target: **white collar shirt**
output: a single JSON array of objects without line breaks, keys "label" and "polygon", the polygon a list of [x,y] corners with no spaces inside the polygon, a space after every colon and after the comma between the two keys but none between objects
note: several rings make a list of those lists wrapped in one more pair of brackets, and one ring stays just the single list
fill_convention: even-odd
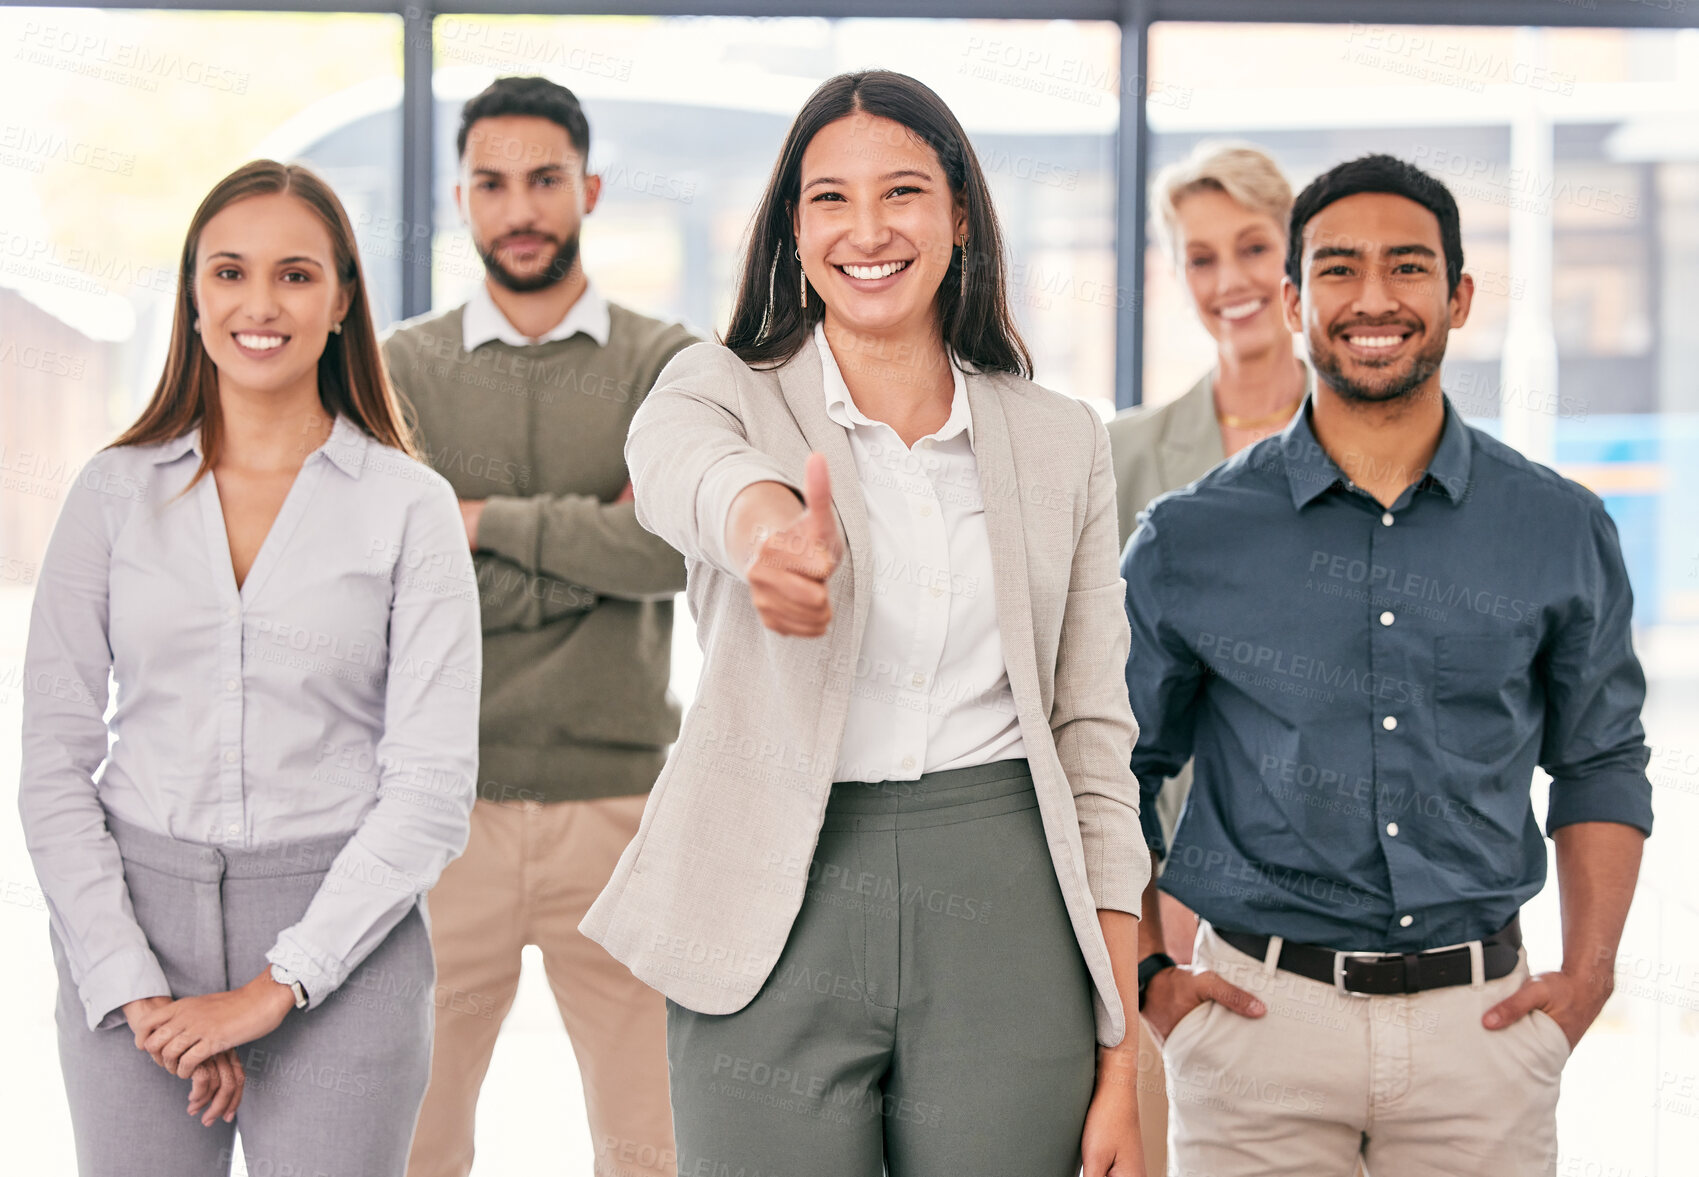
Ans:
[{"label": "white collar shirt", "polygon": [[973,426],[964,373],[951,363],[954,388],[950,413],[940,428],[908,447],[891,426],[868,418],[855,404],[820,324],[814,337],[821,360],[827,415],[845,430],[855,460],[869,524],[873,595],[855,671],[835,780],[913,780],[926,773],[1022,757],[1025,753],[1001,644],[994,593],[990,544],[973,445]]},{"label": "white collar shirt", "polygon": [[593,283],[587,281],[586,288],[559,323],[535,341],[521,333],[507,318],[494,301],[485,282],[478,283],[463,312],[462,321],[463,348],[468,354],[484,343],[499,341],[519,348],[569,338],[580,332],[587,334],[600,346],[607,346],[610,333],[610,315],[608,303]]}]

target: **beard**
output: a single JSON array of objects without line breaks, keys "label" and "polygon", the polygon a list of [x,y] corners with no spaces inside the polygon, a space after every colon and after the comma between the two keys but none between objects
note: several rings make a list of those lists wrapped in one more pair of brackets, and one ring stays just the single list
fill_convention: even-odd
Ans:
[{"label": "beard", "polygon": [[496,254],[496,243],[487,248],[480,246],[478,251],[488,274],[501,286],[515,293],[529,293],[549,288],[564,280],[570,273],[577,261],[579,253],[579,235],[575,233],[565,241],[543,234],[544,240],[555,244],[555,252],[549,263],[536,273],[528,275],[516,275],[502,264]]},{"label": "beard", "polygon": [[1346,401],[1361,404],[1383,404],[1395,402],[1411,396],[1426,383],[1442,365],[1448,334],[1442,331],[1408,361],[1408,367],[1400,374],[1389,374],[1383,382],[1371,384],[1347,375],[1339,350],[1333,346],[1311,348],[1311,360],[1319,376]]}]

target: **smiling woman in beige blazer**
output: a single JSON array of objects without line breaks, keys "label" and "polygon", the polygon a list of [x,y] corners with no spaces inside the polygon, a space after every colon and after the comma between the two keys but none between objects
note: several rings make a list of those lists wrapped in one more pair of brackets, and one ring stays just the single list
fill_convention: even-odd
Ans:
[{"label": "smiling woman in beige blazer", "polygon": [[1128,756],[1137,734],[1122,677],[1127,641],[1108,435],[1090,406],[1038,387],[1007,308],[1000,234],[982,171],[959,123],[931,90],[905,76],[876,70],[826,81],[797,115],[753,223],[726,346],[697,344],[671,362],[635,417],[626,447],[640,521],[685,554],[704,665],[696,699],[632,842],[582,928],[670,1000],[668,1045],[680,1173],[807,1173],[814,1177],[906,1177],[947,1172],[1072,1176],[1142,1174],[1135,1095],[1136,1035],[1122,1045],[1135,1001],[1136,910],[1149,870]]}]

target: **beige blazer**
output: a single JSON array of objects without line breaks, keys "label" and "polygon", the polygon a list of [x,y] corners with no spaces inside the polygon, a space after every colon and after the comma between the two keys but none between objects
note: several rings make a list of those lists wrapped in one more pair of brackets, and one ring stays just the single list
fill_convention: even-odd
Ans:
[{"label": "beige blazer", "polygon": [[[1123,548],[1136,526],[1138,515],[1155,497],[1194,482],[1225,459],[1213,398],[1213,370],[1209,371],[1183,396],[1162,406],[1131,408],[1115,416],[1108,424],[1117,489],[1117,508],[1120,542]],[[1314,371],[1304,362],[1306,396],[1313,392]]]},{"label": "beige blazer", "polygon": [[[686,1008],[715,1015],[737,1011],[752,999],[776,963],[798,913],[833,777],[873,589],[869,527],[849,438],[826,414],[820,359],[811,338],[790,362],[754,371],[723,346],[696,344],[673,358],[633,419],[625,453],[635,488],[637,520],[683,554],[704,663],[695,699],[632,840],[580,928],[646,982]],[[1106,430],[1092,407],[1009,375],[972,373],[965,377],[994,570],[994,598],[1010,682],[1055,872],[1094,988],[1099,1042],[1118,1044],[1127,1026],[1096,911],[1101,907],[1137,914],[1150,871],[1129,755],[1138,734],[1123,681],[1129,634],[1118,567],[1113,478]],[[810,450],[826,453],[846,558],[828,582],[834,618],[822,638],[783,637],[762,626],[724,544],[724,526],[733,496],[754,481],[775,480],[799,489]]]},{"label": "beige blazer", "polygon": [[1120,544],[1124,546],[1135,528],[1138,515],[1149,502],[1167,491],[1182,487],[1201,477],[1225,458],[1213,402],[1213,371],[1206,373],[1186,394],[1162,406],[1133,408],[1116,415],[1108,424],[1116,480]]}]

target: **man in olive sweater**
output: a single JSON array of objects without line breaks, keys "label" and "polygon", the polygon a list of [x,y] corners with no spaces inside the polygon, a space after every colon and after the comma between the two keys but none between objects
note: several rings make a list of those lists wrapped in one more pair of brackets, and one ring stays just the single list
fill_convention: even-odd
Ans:
[{"label": "man in olive sweater", "polygon": [[421,447],[458,493],[479,577],[484,642],[479,796],[465,853],[448,867],[428,899],[439,981],[433,1066],[408,1168],[409,1177],[464,1177],[471,1168],[477,1095],[520,977],[522,947],[537,944],[580,1067],[599,1175],[674,1174],[663,1000],[576,929],[632,835],[679,724],[679,703],[668,694],[673,596],[686,585],[683,558],[636,523],[622,450],[630,418],[668,360],[695,339],[686,331],[609,303],[588,283],[577,256],[581,220],[596,205],[600,180],[586,173],[589,127],[572,92],[542,78],[501,78],[466,105],[459,130],[460,174],[455,196],[486,269],[485,280],[464,306],[402,323],[384,343],[393,382],[411,403]]}]

